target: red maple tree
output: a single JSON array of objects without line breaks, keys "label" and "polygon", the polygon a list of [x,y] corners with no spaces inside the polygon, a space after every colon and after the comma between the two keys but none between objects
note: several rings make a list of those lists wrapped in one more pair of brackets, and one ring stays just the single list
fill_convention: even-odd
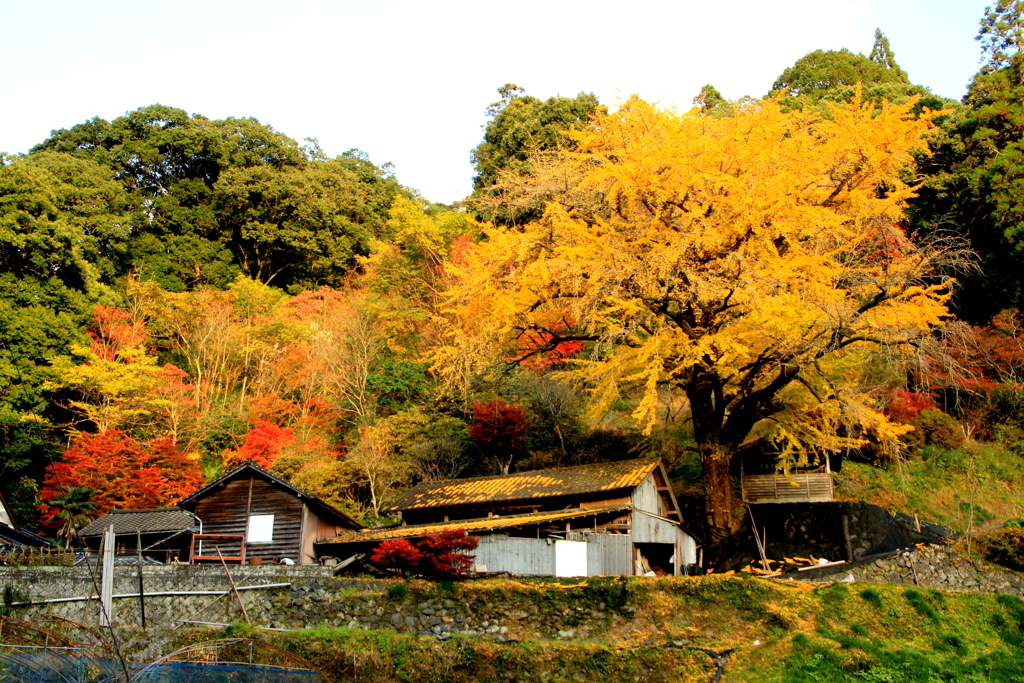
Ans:
[{"label": "red maple tree", "polygon": [[469,436],[485,455],[496,462],[502,473],[507,474],[514,456],[523,448],[528,424],[523,410],[517,406],[506,403],[503,399],[498,398],[489,402],[477,402],[473,404],[474,418],[469,427]]},{"label": "red maple tree", "polygon": [[436,580],[444,580],[457,578],[466,574],[473,567],[474,557],[470,552],[478,547],[479,541],[478,537],[468,535],[464,529],[450,529],[434,534],[425,534],[416,541],[415,545],[406,539],[391,539],[380,542],[371,555],[371,562],[396,572],[413,574]]},{"label": "red maple tree", "polygon": [[91,340],[90,349],[101,359],[110,361],[115,360],[120,352],[126,349],[140,345],[149,340],[150,335],[141,321],[132,318],[127,310],[98,304],[93,311],[93,316],[86,330]]},{"label": "red maple tree", "polygon": [[115,507],[123,509],[141,509],[165,506],[198,488],[203,482],[203,476],[196,462],[178,450],[170,438],[160,438],[143,445],[119,430],[109,430],[99,434],[79,434],[63,454],[62,460],[47,467],[41,494],[43,502],[40,506],[42,524],[52,526],[57,510],[46,502],[71,487],[83,486],[95,490],[93,498],[100,515]]},{"label": "red maple tree", "polygon": [[226,467],[230,467],[250,459],[263,468],[270,468],[282,453],[284,449],[295,441],[296,437],[293,430],[268,421],[260,420],[246,433],[243,444],[235,451],[230,452],[225,459],[224,463]]},{"label": "red maple tree", "polygon": [[890,418],[903,423],[909,424],[920,418],[921,410],[938,408],[936,402],[927,394],[901,389],[893,394],[883,412]]}]

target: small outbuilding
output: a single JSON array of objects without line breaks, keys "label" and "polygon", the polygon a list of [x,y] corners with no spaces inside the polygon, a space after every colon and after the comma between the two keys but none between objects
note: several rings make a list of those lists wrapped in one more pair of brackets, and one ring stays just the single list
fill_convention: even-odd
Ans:
[{"label": "small outbuilding", "polygon": [[334,537],[340,533],[358,530],[362,527],[343,513],[312,494],[267,471],[250,460],[243,463],[178,502],[179,507],[194,514],[201,521],[201,532],[193,536],[191,562],[219,561],[221,557],[234,562],[256,561],[270,563],[286,559],[299,564],[315,563],[314,543]]},{"label": "small outbuilding", "polygon": [[54,548],[53,542],[39,535],[22,528],[17,523],[13,511],[0,490],[0,554],[25,548]]},{"label": "small outbuilding", "polygon": [[166,563],[177,561],[188,562],[192,536],[201,532],[201,524],[195,515],[178,507],[167,508],[111,510],[95,520],[81,530],[78,535],[89,550],[98,551],[103,535],[110,526],[114,527],[116,549],[119,554],[131,554],[140,550],[144,557]]},{"label": "small outbuilding", "polygon": [[420,483],[399,499],[391,510],[401,514],[401,526],[346,532],[317,544],[317,553],[343,559],[372,550],[381,540],[416,537],[459,528],[482,539],[474,554],[476,572],[544,576],[633,575],[678,575],[688,573],[697,562],[697,542],[683,527],[679,508],[661,461],[647,458],[483,477]]}]

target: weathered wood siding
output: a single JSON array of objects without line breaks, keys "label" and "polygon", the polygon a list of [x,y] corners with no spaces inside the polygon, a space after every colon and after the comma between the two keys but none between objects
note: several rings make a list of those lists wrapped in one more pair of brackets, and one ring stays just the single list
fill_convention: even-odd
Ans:
[{"label": "weathered wood siding", "polygon": [[265,480],[257,478],[247,479],[232,479],[221,489],[212,492],[195,502],[195,513],[203,523],[203,532],[213,534],[247,534],[249,515],[259,515],[274,514],[272,542],[266,543],[246,543],[246,558],[259,557],[265,562],[275,562],[286,557],[296,561],[300,560],[302,549],[301,531],[304,505],[294,494],[280,489]]},{"label": "weathered wood siding", "polygon": [[830,502],[834,500],[832,473],[824,472],[806,472],[804,473],[756,475],[744,474],[742,478],[742,499],[748,503]]},{"label": "weathered wood siding", "polygon": [[632,531],[633,541],[639,543],[667,543],[676,544],[678,537],[678,525],[673,522],[652,516],[639,511],[634,511],[632,515]]},{"label": "weathered wood siding", "polygon": [[634,489],[631,495],[631,503],[635,509],[643,510],[659,516],[667,517],[669,511],[661,494],[658,490],[658,483],[656,478],[657,472],[652,472],[643,482]]},{"label": "weathered wood siding", "polygon": [[526,576],[555,576],[555,546],[543,539],[515,538],[496,534],[482,537],[475,553],[475,565],[485,565],[487,573],[506,572]]},{"label": "weathered wood siding", "polygon": [[587,536],[588,548],[588,576],[616,576],[632,574],[632,537],[627,534],[591,534]]}]

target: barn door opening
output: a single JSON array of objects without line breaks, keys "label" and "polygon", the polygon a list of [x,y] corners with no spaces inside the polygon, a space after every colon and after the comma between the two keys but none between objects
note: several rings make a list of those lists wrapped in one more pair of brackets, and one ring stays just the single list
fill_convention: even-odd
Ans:
[{"label": "barn door opening", "polygon": [[675,545],[667,543],[634,543],[634,575],[643,576],[674,576]]}]

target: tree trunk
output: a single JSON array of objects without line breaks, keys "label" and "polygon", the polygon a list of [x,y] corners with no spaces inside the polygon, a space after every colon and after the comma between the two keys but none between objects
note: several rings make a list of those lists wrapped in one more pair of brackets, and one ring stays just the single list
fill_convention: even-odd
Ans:
[{"label": "tree trunk", "polygon": [[743,520],[743,504],[738,495],[730,471],[731,453],[725,452],[719,447],[715,447],[701,453],[704,474],[705,500],[708,530],[708,545],[712,557],[717,556],[733,535],[741,528]]}]

